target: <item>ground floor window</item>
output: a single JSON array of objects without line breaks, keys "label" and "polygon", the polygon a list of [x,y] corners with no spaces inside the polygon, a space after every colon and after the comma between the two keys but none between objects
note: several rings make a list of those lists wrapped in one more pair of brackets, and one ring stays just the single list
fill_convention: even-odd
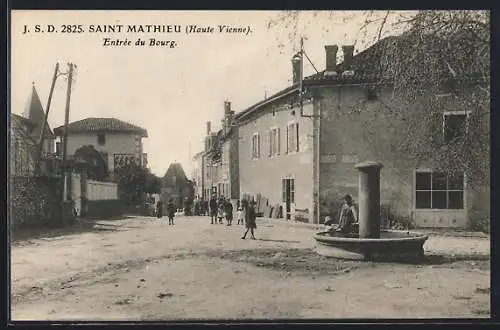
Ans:
[{"label": "ground floor window", "polygon": [[417,171],[415,174],[415,205],[416,209],[464,209],[464,173],[458,173],[448,174],[440,172],[422,171]]}]

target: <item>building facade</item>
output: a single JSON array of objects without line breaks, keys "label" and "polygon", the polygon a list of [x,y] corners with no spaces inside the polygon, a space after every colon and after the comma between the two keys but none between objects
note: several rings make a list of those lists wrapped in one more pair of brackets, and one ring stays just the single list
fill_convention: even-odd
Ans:
[{"label": "building facade", "polygon": [[202,196],[204,200],[208,200],[214,193],[218,197],[228,198],[235,200],[240,199],[239,183],[240,185],[239,174],[239,163],[238,152],[239,146],[238,142],[239,138],[238,128],[233,125],[233,119],[234,113],[231,109],[231,103],[227,101],[224,104],[224,115],[221,121],[221,129],[216,132],[212,132],[211,127],[211,123],[207,121],[207,127],[203,158],[203,187],[204,191]]},{"label": "building facade", "polygon": [[204,156],[204,152],[202,151],[194,155],[192,161],[193,167],[191,176],[193,181],[194,191],[195,196],[202,198],[204,191],[203,172],[204,168],[203,164]]},{"label": "building facade", "polygon": [[[338,47],[334,45],[325,46],[326,69],[303,80],[304,91],[302,101],[299,99],[300,73],[295,61],[292,69],[295,84],[235,115],[239,128],[240,195],[262,196],[269,206],[282,208],[282,217],[309,222],[321,222],[327,214],[337,218],[342,196],[349,193],[357,200],[358,174],[354,167],[356,163],[372,160],[384,163],[381,175],[381,203],[388,216],[407,219],[420,227],[468,227],[471,210],[489,209],[489,187],[470,189],[466,180],[469,170],[455,171],[435,170],[437,160],[436,153],[453,148],[452,138],[464,133],[471,109],[459,108],[457,99],[466,97],[475,87],[471,85],[463,86],[461,95],[450,97],[448,91],[427,91],[426,99],[409,101],[395,92],[392,80],[381,80],[380,62],[383,51],[393,39],[389,38],[354,56],[354,46],[342,46],[344,60],[340,65],[336,62]],[[402,149],[403,141],[412,140],[414,136],[428,142],[437,136],[441,147],[432,149],[426,155],[418,150]],[[432,118],[424,124],[426,132],[420,133],[417,123],[423,118]],[[430,115],[429,106],[436,110]],[[428,96],[432,94],[432,101],[430,105]]]},{"label": "building facade", "polygon": [[[301,217],[307,217],[302,221],[309,221],[309,214],[313,209],[313,156],[312,121],[308,118],[301,117],[297,104],[297,99],[293,88],[277,94],[237,115],[240,136],[239,140],[240,188],[240,195],[255,199],[259,196],[264,199],[269,206],[281,205],[284,218],[297,220]],[[308,103],[303,106],[310,111],[312,107],[312,103]]]},{"label": "building facade", "polygon": [[[143,144],[142,139],[148,137],[147,130],[123,121],[113,118],[88,118],[68,124],[68,144],[67,149],[68,157],[71,158],[77,150],[84,146],[90,145],[101,153],[107,165],[109,172],[112,173],[118,168],[131,162],[147,167],[147,154],[143,152]],[[64,131],[64,125],[54,129],[55,134],[62,139]],[[58,154],[62,154],[61,145],[60,141],[55,143]]]}]

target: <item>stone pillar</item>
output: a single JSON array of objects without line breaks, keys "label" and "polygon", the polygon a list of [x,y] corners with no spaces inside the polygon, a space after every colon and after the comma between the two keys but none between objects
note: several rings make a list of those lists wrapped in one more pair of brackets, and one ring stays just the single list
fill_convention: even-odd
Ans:
[{"label": "stone pillar", "polygon": [[366,162],[355,165],[355,168],[359,170],[358,183],[359,207],[359,238],[380,238],[380,171],[383,166],[381,163],[373,162]]}]

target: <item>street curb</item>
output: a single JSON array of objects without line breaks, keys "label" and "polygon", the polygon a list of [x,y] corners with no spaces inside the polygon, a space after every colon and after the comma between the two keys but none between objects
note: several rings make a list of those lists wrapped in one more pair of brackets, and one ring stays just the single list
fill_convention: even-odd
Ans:
[{"label": "street curb", "polygon": [[281,219],[269,218],[260,217],[256,219],[259,222],[265,221],[266,222],[273,225],[279,225],[291,227],[307,228],[308,229],[322,231],[320,230],[324,230],[328,227],[322,224],[316,224],[306,223],[295,221],[290,221]]},{"label": "street curb", "polygon": [[[410,232],[432,236],[447,237],[472,238],[484,239],[488,239],[491,237],[487,234],[478,232],[456,231],[454,230],[444,231],[436,231],[436,230],[421,228],[423,229],[413,229],[409,230]],[[281,219],[259,217],[256,221],[264,221],[267,223],[274,225],[279,225],[283,226],[305,228],[320,231],[326,230],[327,226],[320,224],[315,224],[305,223],[294,221],[289,221]],[[407,230],[385,229],[390,231],[405,232]]]}]

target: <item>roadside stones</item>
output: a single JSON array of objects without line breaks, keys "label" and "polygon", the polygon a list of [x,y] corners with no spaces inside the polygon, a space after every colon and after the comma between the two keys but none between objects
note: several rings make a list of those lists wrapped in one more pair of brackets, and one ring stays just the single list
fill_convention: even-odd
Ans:
[{"label": "roadside stones", "polygon": [[490,287],[485,288],[477,287],[475,291],[477,293],[486,294],[490,294]]},{"label": "roadside stones", "polygon": [[174,294],[170,293],[166,292],[168,293],[159,293],[158,292],[157,297],[161,299],[168,297],[172,297],[173,295]]},{"label": "roadside stones", "polygon": [[286,257],[286,254],[282,253],[283,252],[279,252],[275,254],[271,257],[274,259],[282,258]]},{"label": "roadside stones", "polygon": [[129,298],[124,298],[126,299],[121,299],[114,302],[115,305],[127,305],[132,303],[132,300]]},{"label": "roadside stones", "polygon": [[398,283],[394,283],[384,282],[384,286],[387,288],[392,289],[398,288],[402,288],[402,285]]}]

